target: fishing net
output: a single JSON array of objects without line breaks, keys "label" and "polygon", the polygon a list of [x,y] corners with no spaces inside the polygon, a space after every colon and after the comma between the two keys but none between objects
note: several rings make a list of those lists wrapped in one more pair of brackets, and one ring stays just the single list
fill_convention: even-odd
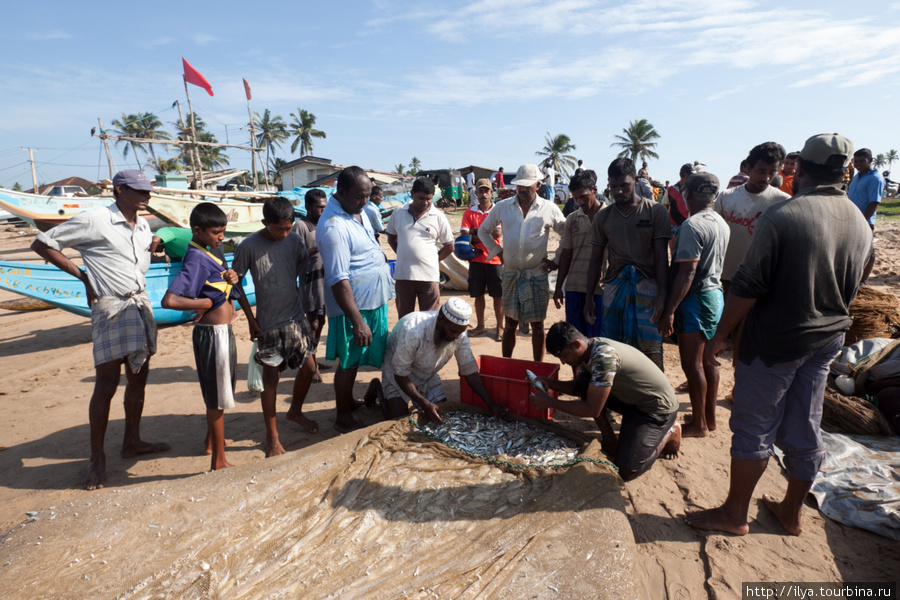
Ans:
[{"label": "fishing net", "polygon": [[849,345],[863,339],[880,337],[885,338],[895,338],[900,337],[900,304],[894,295],[878,291],[870,287],[861,287],[856,298],[851,303],[849,309],[853,321],[845,337],[845,344]]},{"label": "fishing net", "polygon": [[880,410],[867,400],[853,396],[846,396],[835,390],[828,388],[825,392],[821,427],[825,432],[836,433],[891,436],[894,432],[891,426]]},{"label": "fishing net", "polygon": [[[635,543],[624,510],[620,479],[604,461],[598,442],[549,422],[538,425],[571,439],[579,450],[578,462],[552,469],[522,465],[508,467],[490,456],[471,456],[424,434],[417,417],[383,423],[279,457],[247,464],[219,473],[101,492],[88,499],[46,513],[10,532],[0,547],[0,586],[6,598],[287,598],[636,598],[634,566]],[[441,411],[479,409],[449,402]]]}]

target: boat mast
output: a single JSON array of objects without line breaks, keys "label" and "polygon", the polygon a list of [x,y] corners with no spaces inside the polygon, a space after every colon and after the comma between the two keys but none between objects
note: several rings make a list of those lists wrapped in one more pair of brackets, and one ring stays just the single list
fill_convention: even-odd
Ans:
[{"label": "boat mast", "polygon": [[[196,142],[196,136],[195,117],[193,111],[188,89],[188,83],[186,77],[183,76],[185,91],[191,117],[192,126],[191,129],[191,136],[195,144]],[[197,154],[199,178],[199,188],[201,191],[204,187],[202,167],[202,163],[199,157],[199,150],[197,150]]]},{"label": "boat mast", "polygon": [[251,154],[252,183],[254,191],[257,191],[258,182],[256,165],[255,138],[255,130],[254,123],[250,106],[250,102],[248,99],[247,105],[248,111],[248,115],[250,119],[249,123],[251,135],[251,147],[255,150]]},{"label": "boat mast", "polygon": [[107,136],[103,128],[102,122],[98,116],[98,122],[101,140],[104,147],[108,162],[109,174],[110,181],[114,178],[114,173],[117,169],[111,156],[108,146]]},{"label": "boat mast", "polygon": [[[188,147],[188,155],[190,158],[191,166],[195,181],[198,179],[197,171],[197,167],[194,156],[194,147]],[[178,109],[179,117],[182,128],[182,133],[187,133],[187,130],[180,105],[180,101],[176,99],[175,103]],[[187,89],[186,82],[184,87]],[[193,121],[192,122],[192,131],[193,129]]]},{"label": "boat mast", "polygon": [[29,160],[31,168],[33,181],[33,193],[38,195],[38,187],[33,157],[33,152],[40,149],[21,147],[22,150],[28,151],[29,155]]}]

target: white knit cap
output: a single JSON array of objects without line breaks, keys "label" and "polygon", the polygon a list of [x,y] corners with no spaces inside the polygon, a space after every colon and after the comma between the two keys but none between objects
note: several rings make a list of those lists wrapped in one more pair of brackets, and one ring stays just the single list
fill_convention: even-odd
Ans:
[{"label": "white knit cap", "polygon": [[441,312],[448,321],[457,325],[469,325],[472,309],[470,305],[460,298],[456,297],[452,297],[445,302],[441,308]]}]

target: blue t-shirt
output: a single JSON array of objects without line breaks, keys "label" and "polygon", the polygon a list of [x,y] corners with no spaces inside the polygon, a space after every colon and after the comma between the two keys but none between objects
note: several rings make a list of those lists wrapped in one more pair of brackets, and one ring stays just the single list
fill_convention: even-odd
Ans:
[{"label": "blue t-shirt", "polygon": [[[214,310],[226,302],[228,297],[223,290],[218,288],[225,286],[212,284],[221,284],[226,283],[222,274],[228,267],[221,247],[208,251],[220,260],[221,264],[217,262],[203,250],[192,244],[187,249],[182,264],[182,268],[170,285],[167,292],[179,296],[192,299],[207,298],[211,300],[213,304],[210,310]],[[239,291],[236,286],[230,290],[230,296],[233,300],[239,296]]]},{"label": "blue t-shirt", "polygon": [[[877,169],[873,169],[864,174],[857,173],[851,182],[848,189],[848,195],[850,199],[864,214],[871,203],[880,203],[884,194],[885,182],[883,176],[879,173]],[[868,219],[869,225],[874,225],[875,219],[875,213]]]}]

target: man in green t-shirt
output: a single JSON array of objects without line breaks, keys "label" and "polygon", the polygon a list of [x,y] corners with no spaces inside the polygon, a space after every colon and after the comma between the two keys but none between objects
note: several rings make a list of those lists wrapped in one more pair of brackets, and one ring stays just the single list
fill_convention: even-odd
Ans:
[{"label": "man in green t-shirt", "polygon": [[[558,322],[551,327],[546,338],[546,350],[566,364],[581,369],[573,381],[562,381],[539,378],[548,389],[579,397],[579,400],[559,400],[542,391],[529,396],[532,404],[541,409],[551,408],[579,416],[594,418],[601,432],[603,450],[612,456],[623,480],[631,480],[648,471],[657,458],[673,459],[678,456],[681,440],[681,427],[676,422],[678,403],[673,389],[662,371],[641,351],[624,343],[600,337],[587,338],[568,322]],[[623,415],[618,439],[613,431],[608,415],[608,408]]]}]

